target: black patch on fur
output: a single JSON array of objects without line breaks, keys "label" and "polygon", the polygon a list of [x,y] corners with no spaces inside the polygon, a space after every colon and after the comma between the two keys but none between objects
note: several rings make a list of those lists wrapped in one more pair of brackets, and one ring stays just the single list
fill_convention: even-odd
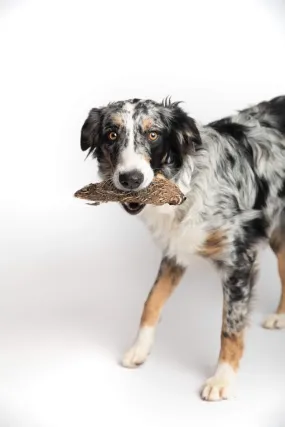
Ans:
[{"label": "black patch on fur", "polygon": [[226,285],[229,290],[230,296],[230,301],[232,302],[236,302],[240,301],[244,299],[244,288],[247,284],[247,272],[245,272],[242,268],[241,270],[237,269],[233,275],[227,280]]},{"label": "black patch on fur", "polygon": [[224,338],[230,338],[230,334],[224,331],[222,331],[222,334]]},{"label": "black patch on fur", "polygon": [[278,192],[278,197],[283,198],[285,198],[285,180],[284,180],[281,187]]},{"label": "black patch on fur", "polygon": [[230,162],[232,168],[234,168],[235,164],[236,164],[236,160],[235,159],[228,150],[226,153],[227,160]]},{"label": "black patch on fur", "polygon": [[182,165],[183,161],[183,157],[181,148],[180,144],[176,143],[174,139],[169,135],[167,131],[164,131],[161,136],[161,141],[157,144],[152,144],[151,149],[151,167],[155,170],[161,169],[163,166],[163,159],[169,160],[168,168],[175,169],[179,169]]},{"label": "black patch on fur", "polygon": [[253,204],[253,209],[260,210],[266,206],[266,203],[269,192],[269,187],[268,183],[265,178],[260,178],[256,177],[257,191],[257,192],[254,205]]},{"label": "black patch on fur", "polygon": [[[232,122],[231,118],[226,118],[210,123],[209,126],[211,127],[222,136],[227,137],[232,137],[232,145],[234,149],[238,151],[237,156],[241,156],[247,160],[251,168],[254,166],[253,161],[253,152],[252,148],[247,139],[248,127],[244,125],[238,123]],[[232,165],[233,161],[229,158],[227,152],[227,156]]]},{"label": "black patch on fur", "polygon": [[219,133],[226,136],[230,136],[236,140],[237,141],[242,142],[245,137],[246,137],[247,127],[243,125],[238,123],[232,122],[230,118],[226,118],[215,122],[210,123],[209,125]]},{"label": "black patch on fur", "polygon": [[91,152],[95,153],[98,145],[99,140],[99,136],[101,132],[101,120],[102,110],[99,108],[93,108],[90,112],[81,129],[81,148],[83,152],[89,149],[88,156]]},{"label": "black patch on fur", "polygon": [[[155,170],[160,169],[164,172],[163,166],[166,166],[165,171],[167,178],[171,178],[182,166],[185,155],[193,154],[199,150],[202,146],[201,137],[194,120],[190,117],[175,103],[167,107],[163,107],[159,112],[160,121],[165,125],[164,130],[161,135],[159,143],[151,145],[151,167]],[[164,108],[171,109],[171,115],[165,113]],[[164,163],[164,159],[166,159],[166,164]]]},{"label": "black patch on fur", "polygon": [[260,240],[267,238],[267,229],[268,225],[267,220],[263,217],[258,217],[248,221],[244,224],[243,224],[242,228],[244,232],[245,244],[249,247],[253,244],[257,243]]},{"label": "black patch on fur", "polygon": [[169,129],[169,138],[173,145],[180,145],[180,150],[182,155],[187,154],[193,153],[201,148],[202,144],[200,134],[196,125],[195,121],[184,112],[181,108],[175,104],[171,108],[172,112],[170,122],[168,117],[164,115],[163,109],[160,113],[160,117],[161,121],[165,123],[165,127]]},{"label": "black patch on fur", "polygon": [[[237,277],[241,271],[248,270],[253,263],[254,262],[255,254],[253,251],[253,246],[262,241],[268,238],[267,234],[267,230],[268,224],[264,217],[257,217],[244,223],[241,227],[240,236],[238,236],[234,242],[233,246],[237,259],[236,263],[237,265]],[[230,280],[235,280],[234,278]]]}]

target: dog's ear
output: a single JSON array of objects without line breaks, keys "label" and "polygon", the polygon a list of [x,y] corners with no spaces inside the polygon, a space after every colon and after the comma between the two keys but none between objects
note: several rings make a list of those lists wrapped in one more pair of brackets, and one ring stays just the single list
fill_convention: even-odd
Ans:
[{"label": "dog's ear", "polygon": [[98,143],[100,130],[102,111],[103,109],[93,108],[90,112],[82,127],[81,132],[81,148],[83,152],[89,149],[89,155],[92,151],[95,152]]},{"label": "dog's ear", "polygon": [[195,122],[189,115],[178,106],[178,102],[171,105],[171,118],[172,126],[181,148],[182,154],[189,154],[194,152],[200,148],[202,144],[201,137],[199,131]]}]

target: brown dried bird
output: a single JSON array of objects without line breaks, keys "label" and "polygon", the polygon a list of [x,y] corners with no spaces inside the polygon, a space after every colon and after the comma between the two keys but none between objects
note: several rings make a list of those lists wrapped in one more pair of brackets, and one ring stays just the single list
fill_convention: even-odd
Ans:
[{"label": "brown dried bird", "polygon": [[90,184],[77,191],[74,195],[77,199],[78,198],[95,202],[94,205],[99,205],[100,203],[115,202],[119,202],[123,204],[134,205],[143,205],[147,204],[158,205],[162,205],[166,204],[173,205],[179,205],[183,203],[186,198],[177,186],[172,182],[159,175],[157,175],[148,187],[139,191],[125,191],[117,189],[114,185],[112,181],[105,181],[94,184]]}]

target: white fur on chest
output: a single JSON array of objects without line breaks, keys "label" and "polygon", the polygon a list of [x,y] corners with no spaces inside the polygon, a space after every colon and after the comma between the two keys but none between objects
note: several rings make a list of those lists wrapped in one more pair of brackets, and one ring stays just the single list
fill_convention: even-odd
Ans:
[{"label": "white fur on chest", "polygon": [[181,211],[178,211],[179,207],[166,205],[162,206],[155,206],[147,205],[140,216],[152,234],[154,239],[162,250],[164,255],[170,257],[175,257],[178,263],[184,266],[189,264],[191,256],[196,253],[199,247],[201,247],[206,238],[205,224],[201,220],[199,216],[194,214],[190,216],[189,213],[185,215],[181,219]]}]

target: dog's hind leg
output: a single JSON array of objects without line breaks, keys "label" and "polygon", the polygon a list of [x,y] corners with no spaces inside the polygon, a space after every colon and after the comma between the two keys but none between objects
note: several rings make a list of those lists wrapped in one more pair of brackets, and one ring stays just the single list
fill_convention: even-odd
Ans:
[{"label": "dog's hind leg", "polygon": [[285,223],[285,215],[283,211],[280,226],[273,231],[270,241],[270,245],[277,257],[278,265],[278,269],[281,282],[281,294],[279,304],[276,313],[272,314],[266,318],[263,324],[264,327],[268,329],[278,329],[285,328]]},{"label": "dog's hind leg", "polygon": [[151,350],[153,344],[155,331],[163,307],[169,297],[178,284],[184,272],[184,268],[176,264],[175,260],[164,258],[161,263],[159,271],[155,282],[151,290],[145,303],[141,319],[139,331],[135,342],[128,352],[123,356],[122,365],[128,368],[134,368],[144,363]]}]

